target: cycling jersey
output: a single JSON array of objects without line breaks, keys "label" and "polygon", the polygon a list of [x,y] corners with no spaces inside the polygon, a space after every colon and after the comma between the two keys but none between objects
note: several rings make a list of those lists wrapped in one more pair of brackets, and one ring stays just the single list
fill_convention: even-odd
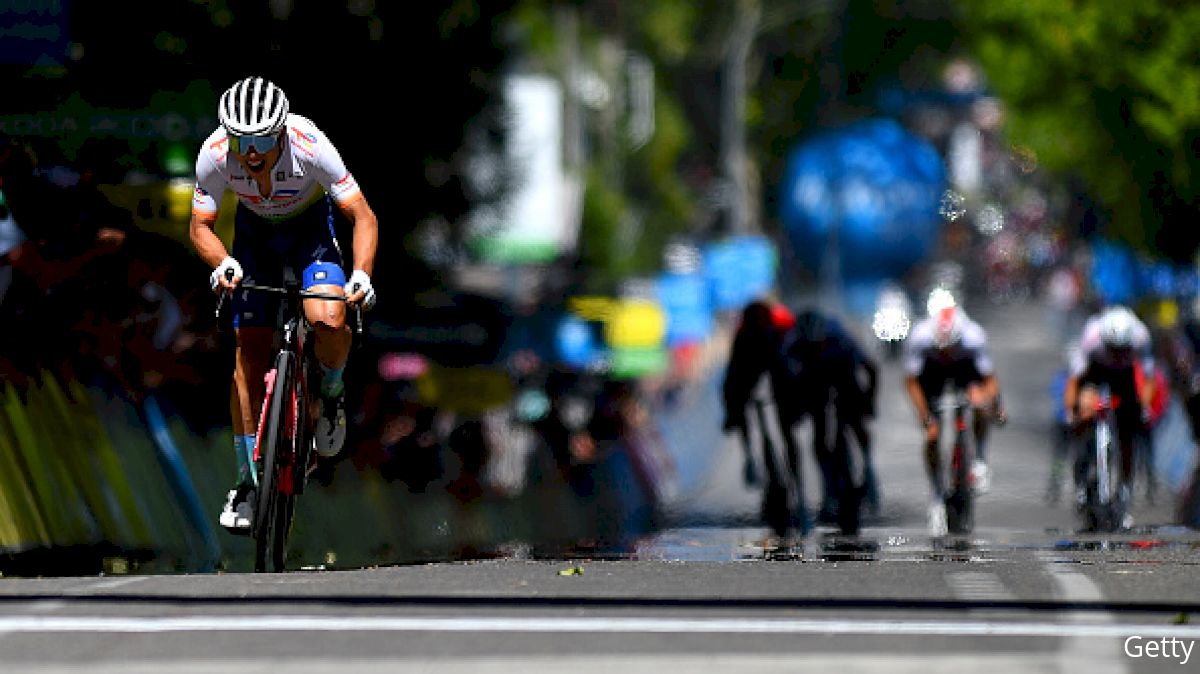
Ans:
[{"label": "cycling jersey", "polygon": [[216,214],[223,194],[227,190],[233,191],[241,204],[259,216],[275,221],[288,219],[316,203],[327,193],[340,206],[362,197],[361,190],[332,143],[309,119],[289,113],[286,123],[286,138],[277,162],[271,170],[271,194],[265,198],[260,194],[257,182],[229,151],[229,140],[224,127],[218,127],[203,144],[198,156],[195,169],[197,179],[192,204],[193,214]]},{"label": "cycling jersey", "polygon": [[926,393],[940,393],[946,383],[951,382],[958,388],[964,388],[969,384],[994,374],[994,365],[987,351],[986,333],[979,324],[965,316],[960,340],[945,349],[936,346],[937,318],[927,316],[913,326],[905,343],[904,367],[907,375],[917,377]]}]

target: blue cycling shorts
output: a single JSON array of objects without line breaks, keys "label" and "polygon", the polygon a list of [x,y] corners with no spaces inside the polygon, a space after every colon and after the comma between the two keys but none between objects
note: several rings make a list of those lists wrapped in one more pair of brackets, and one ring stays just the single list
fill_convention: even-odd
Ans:
[{"label": "blue cycling shorts", "polygon": [[[241,264],[244,274],[243,281],[261,285],[282,287],[286,280],[300,278],[303,289],[322,284],[346,285],[346,276],[334,226],[335,211],[329,198],[325,197],[297,215],[284,221],[273,221],[260,217],[239,203],[235,212],[232,256]],[[239,290],[233,296],[234,325],[238,327],[274,326],[277,319],[279,298],[272,294]]]}]

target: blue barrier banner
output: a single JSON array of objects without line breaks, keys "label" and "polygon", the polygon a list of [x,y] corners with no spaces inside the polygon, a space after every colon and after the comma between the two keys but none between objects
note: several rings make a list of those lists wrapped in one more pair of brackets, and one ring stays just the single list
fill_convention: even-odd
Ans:
[{"label": "blue barrier banner", "polygon": [[659,277],[657,287],[659,301],[667,315],[667,345],[674,346],[690,342],[703,341],[714,331],[714,320],[708,285],[701,274],[682,274],[666,273]]},{"label": "blue barrier banner", "polygon": [[748,302],[768,292],[774,287],[778,263],[778,255],[774,245],[767,237],[747,235],[735,237],[710,244],[703,249],[704,274],[709,284],[713,305],[716,310],[740,309]]}]

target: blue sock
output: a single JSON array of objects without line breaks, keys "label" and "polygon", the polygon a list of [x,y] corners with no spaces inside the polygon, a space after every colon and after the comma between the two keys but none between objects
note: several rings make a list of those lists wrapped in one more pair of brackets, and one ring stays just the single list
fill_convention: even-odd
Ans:
[{"label": "blue sock", "polygon": [[321,367],[324,374],[321,385],[321,396],[328,398],[332,398],[341,394],[344,388],[344,384],[342,377],[345,367],[331,368],[322,364]]},{"label": "blue sock", "polygon": [[243,486],[257,486],[257,472],[254,468],[253,457],[256,435],[236,435],[234,438],[235,450],[238,466],[238,485]]}]

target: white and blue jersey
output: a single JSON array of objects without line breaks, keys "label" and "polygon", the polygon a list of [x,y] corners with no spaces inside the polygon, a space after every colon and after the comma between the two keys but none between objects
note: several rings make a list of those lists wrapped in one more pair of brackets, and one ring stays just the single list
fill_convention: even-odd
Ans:
[{"label": "white and blue jersey", "polygon": [[[288,274],[302,281],[305,288],[318,284],[345,285],[346,275],[334,225],[339,209],[363,197],[360,188],[330,140],[309,119],[289,113],[278,159],[270,170],[268,194],[264,196],[255,177],[249,174],[229,149],[229,139],[224,127],[218,127],[205,141],[196,160],[196,183],[192,203],[193,214],[215,216],[226,191],[234,192],[238,203],[234,218],[234,237],[231,255],[241,263],[244,273],[243,281],[265,285],[281,285]],[[271,326],[275,318],[271,296],[242,290],[233,294],[234,323],[238,326]]]}]

